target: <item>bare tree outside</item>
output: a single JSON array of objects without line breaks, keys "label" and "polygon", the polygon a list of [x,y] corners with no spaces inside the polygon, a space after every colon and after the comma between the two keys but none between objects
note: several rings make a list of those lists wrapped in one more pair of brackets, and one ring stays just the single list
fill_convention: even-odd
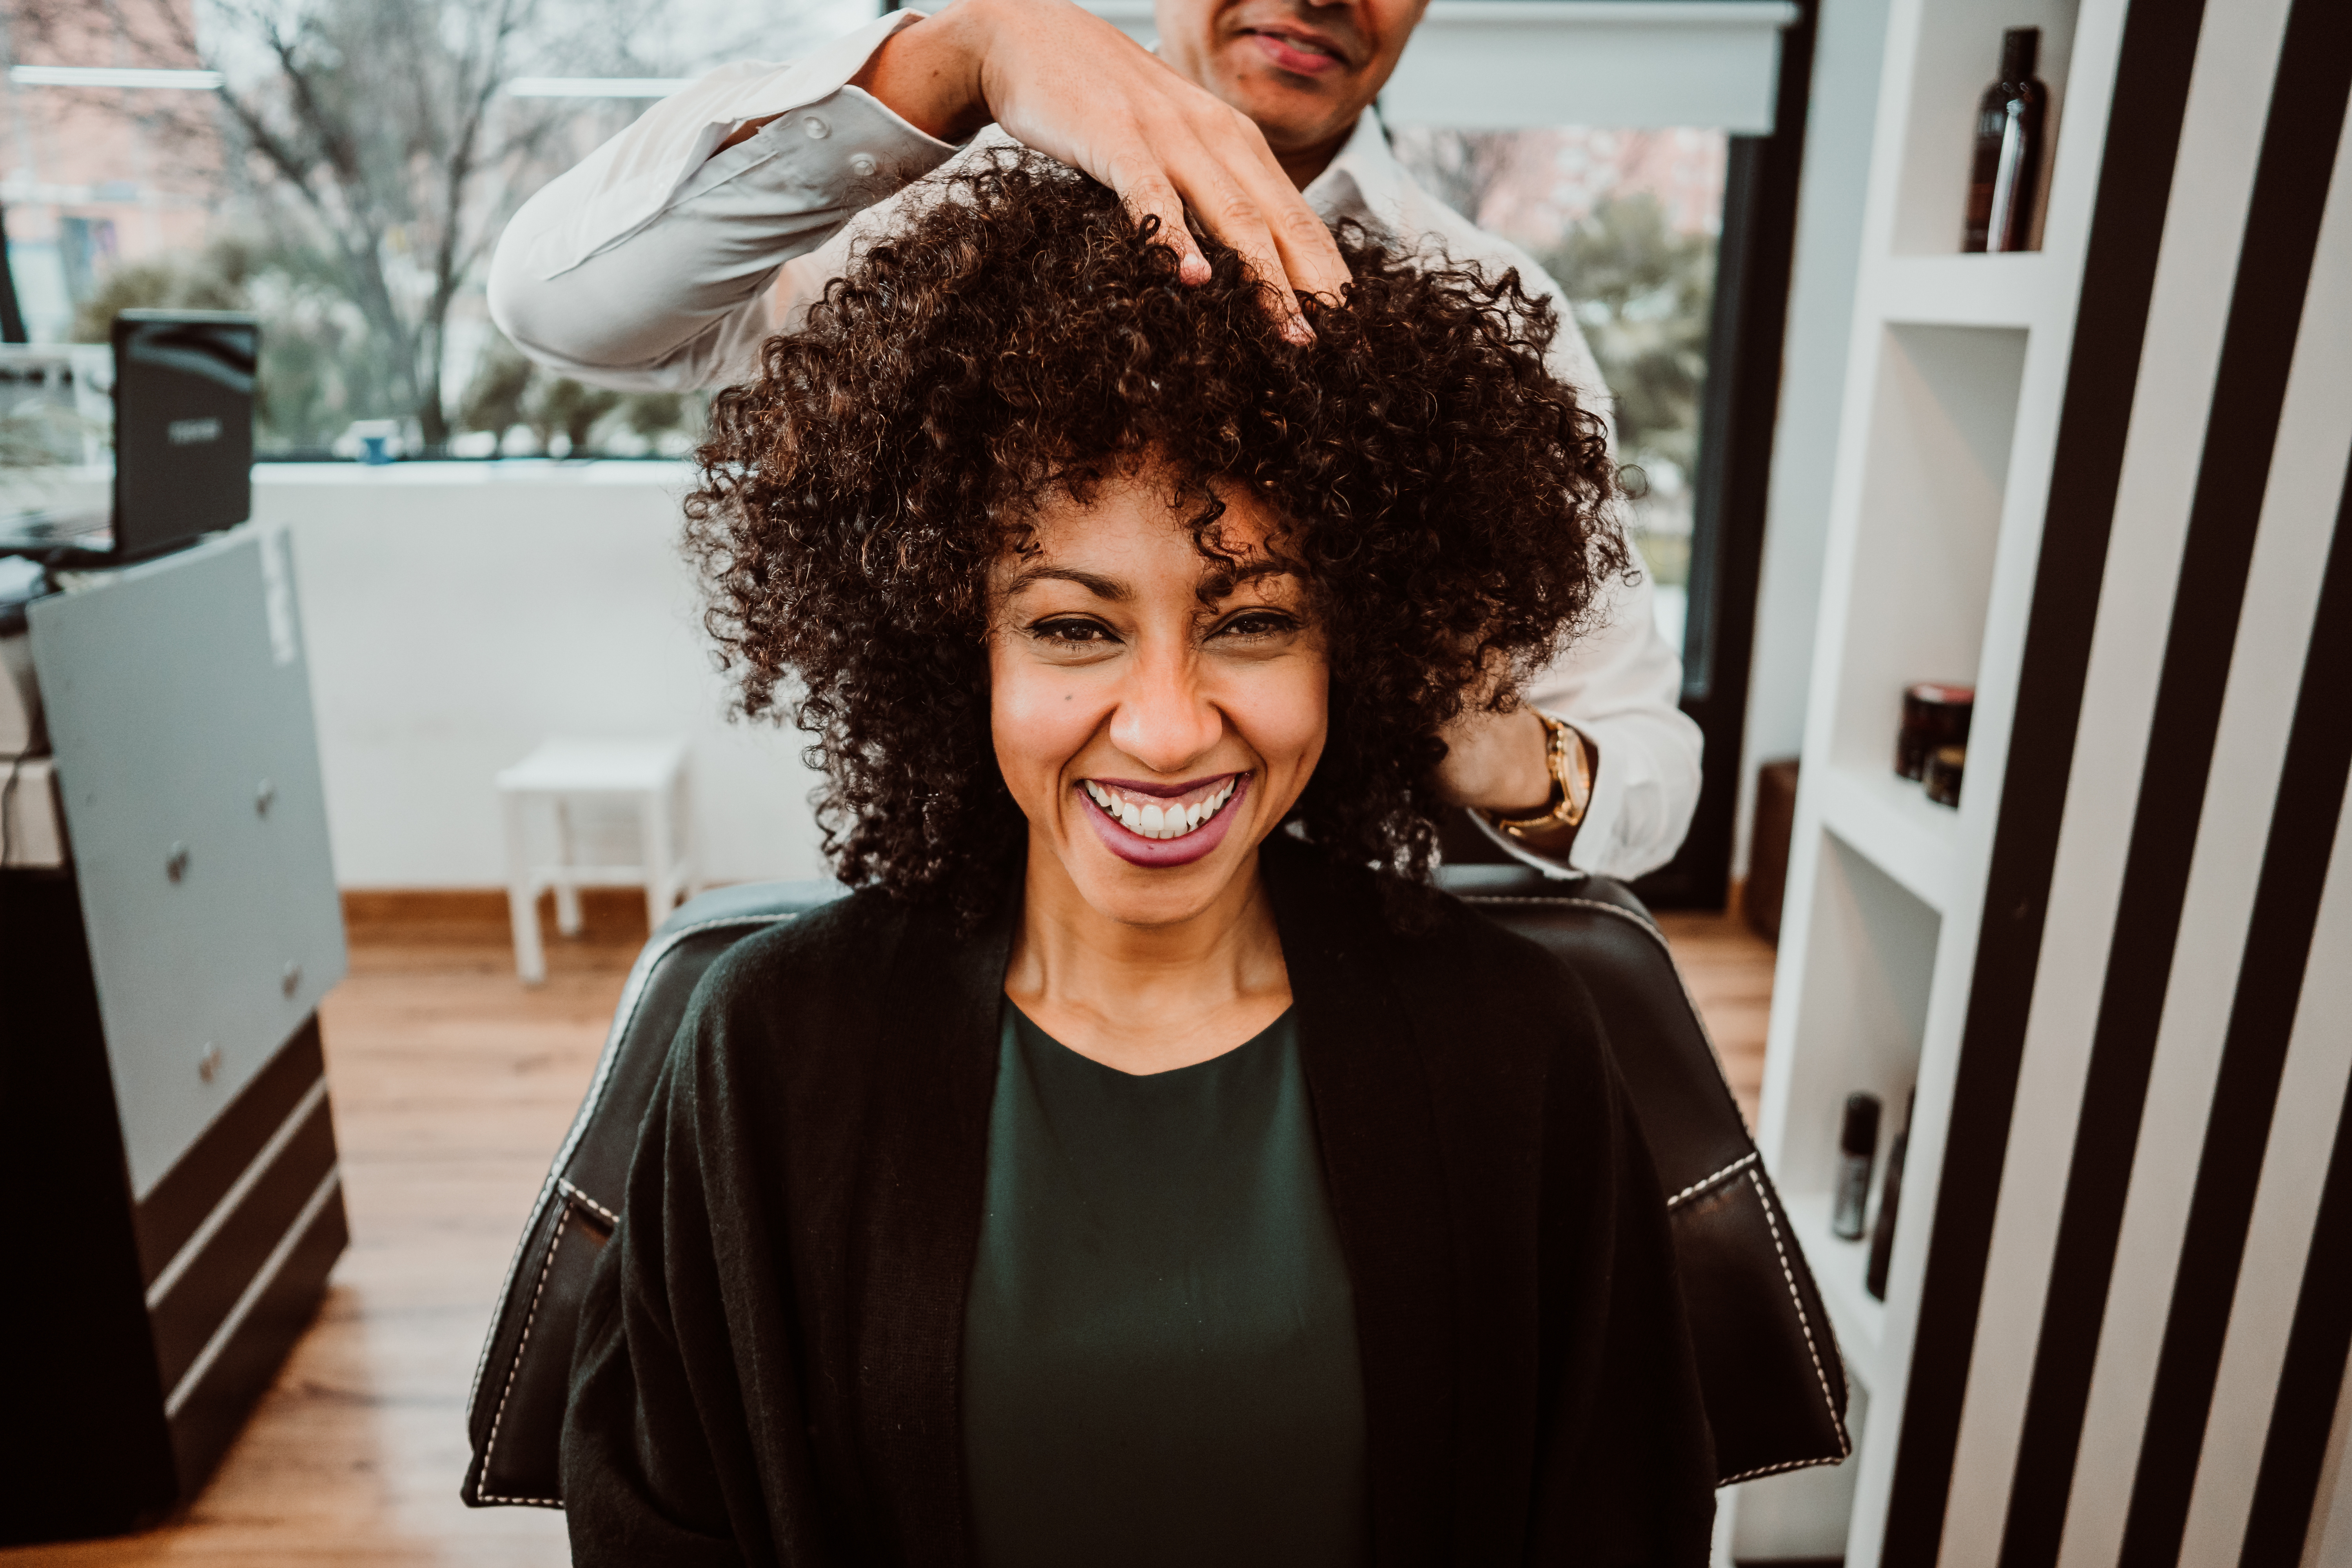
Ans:
[{"label": "bare tree outside", "polygon": [[[460,425],[478,359],[497,349],[478,307],[481,275],[502,225],[528,194],[644,106],[638,102],[514,96],[505,90],[518,76],[655,75],[633,44],[646,30],[652,0],[113,0],[101,21],[88,0],[11,0],[10,46],[70,59],[102,44],[107,63],[219,71],[217,92],[139,95],[149,142],[213,164],[220,200],[211,242],[200,249],[116,267],[79,310],[76,336],[102,338],[114,311],[130,305],[242,306],[265,316],[264,421],[281,445],[320,447],[356,416],[401,419],[426,449],[443,448]],[[577,428],[579,399],[534,386],[532,403],[562,410],[559,425]]]}]

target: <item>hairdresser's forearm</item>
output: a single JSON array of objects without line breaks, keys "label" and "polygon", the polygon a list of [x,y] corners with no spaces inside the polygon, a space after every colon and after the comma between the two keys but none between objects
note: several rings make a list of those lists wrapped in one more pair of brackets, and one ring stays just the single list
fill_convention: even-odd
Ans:
[{"label": "hairdresser's forearm", "polygon": [[[866,174],[932,166],[950,152],[848,83],[891,30],[910,25],[905,16],[876,22],[793,64],[725,67],[670,97],[531,198],[502,235],[490,268],[490,310],[502,331],[534,358],[565,374],[611,385],[679,387],[712,384],[740,374],[771,327],[761,289],[779,267],[823,244],[856,208]],[[785,121],[755,145],[716,149],[730,128]]]}]

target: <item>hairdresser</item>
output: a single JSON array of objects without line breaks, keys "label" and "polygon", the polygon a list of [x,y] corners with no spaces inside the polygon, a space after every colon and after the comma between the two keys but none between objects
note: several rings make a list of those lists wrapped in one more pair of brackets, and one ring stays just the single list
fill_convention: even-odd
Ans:
[{"label": "hairdresser", "polygon": [[[1601,408],[1607,393],[1560,289],[1525,254],[1420,191],[1391,154],[1371,104],[1399,61],[1427,0],[1157,0],[1158,54],[1067,0],[957,0],[933,16],[897,11],[792,63],[740,62],[717,69],[653,109],[527,203],[503,236],[492,266],[489,301],[496,323],[533,359],[574,378],[626,389],[689,389],[752,380],[763,340],[796,329],[808,303],[846,268],[854,243],[892,224],[891,190],[956,156],[958,145],[1008,136],[1096,176],[1160,224],[1192,283],[1209,276],[1183,220],[1186,208],[1282,291],[1336,295],[1349,278],[1326,225],[1354,217],[1424,251],[1521,278],[1560,307],[1551,371]],[[1649,584],[1638,577],[1616,584],[1603,626],[1578,640],[1504,712],[1474,703],[1449,731],[1440,784],[1503,848],[1536,865],[1633,878],[1669,860],[1686,829],[1699,789],[1700,733],[1677,707],[1680,661],[1654,627]]]}]

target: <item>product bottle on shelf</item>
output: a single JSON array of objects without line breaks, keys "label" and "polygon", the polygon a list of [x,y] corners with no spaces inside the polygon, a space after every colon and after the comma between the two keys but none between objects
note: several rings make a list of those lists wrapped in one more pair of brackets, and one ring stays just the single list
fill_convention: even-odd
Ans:
[{"label": "product bottle on shelf", "polygon": [[1859,1092],[1850,1095],[1845,1103],[1841,1131],[1841,1148],[1831,1227],[1835,1237],[1854,1241],[1862,1237],[1871,1174],[1875,1154],[1881,1104],[1874,1095]]},{"label": "product bottle on shelf", "polygon": [[1904,1123],[1894,1138],[1886,1161],[1879,1207],[1873,1232],[1865,1270],[1864,1289],[1874,1298],[1884,1301],[1885,1295],[1912,1116],[1916,1104],[1916,1091],[1907,1099]]},{"label": "product bottle on shelf", "polygon": [[1980,98],[1962,250],[1969,252],[2004,252],[2030,249],[2041,171],[2048,97],[2046,87],[2035,78],[2040,28],[2020,27],[2004,31],[2000,77]]}]

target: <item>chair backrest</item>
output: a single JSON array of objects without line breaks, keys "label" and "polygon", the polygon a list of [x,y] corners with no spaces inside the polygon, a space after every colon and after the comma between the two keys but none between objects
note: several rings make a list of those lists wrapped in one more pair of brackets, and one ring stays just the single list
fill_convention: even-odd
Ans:
[{"label": "chair backrest", "polygon": [[1666,1195],[1687,1312],[1714,1438],[1719,1484],[1841,1460],[1849,1453],[1844,1368],[1812,1277],[1662,932],[1633,892],[1610,879],[1549,879],[1521,868],[1471,866],[1443,870],[1441,884],[1488,917],[1548,948],[1573,967],[1595,999]]},{"label": "chair backrest", "polygon": [[[1442,884],[1497,921],[1542,943],[1574,966],[1597,1001],[1664,1186],[1722,1483],[1842,1459],[1848,1451],[1844,1373],[1811,1276],[1659,930],[1630,890],[1603,878],[1551,880],[1513,867],[1450,867]],[[467,1504],[562,1506],[558,1450],[578,1316],[593,1261],[613,1233],[636,1137],[670,1043],[700,974],[733,942],[841,895],[832,883],[765,883],[719,889],[686,903],[655,933],[633,968],[595,1073],[520,1242],[478,1366],[467,1417],[472,1457],[462,1491]]]}]

